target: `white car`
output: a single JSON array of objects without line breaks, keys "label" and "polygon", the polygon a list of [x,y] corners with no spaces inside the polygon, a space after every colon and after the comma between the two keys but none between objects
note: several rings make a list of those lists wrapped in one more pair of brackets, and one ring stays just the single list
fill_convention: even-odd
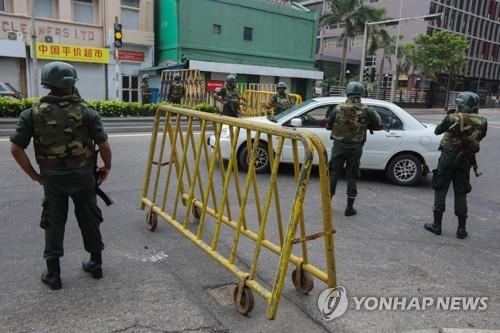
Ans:
[{"label": "white car", "polygon": [[[367,141],[364,146],[361,162],[361,169],[385,170],[387,176],[392,183],[400,185],[414,185],[431,170],[436,168],[439,155],[438,147],[441,137],[434,134],[435,125],[424,124],[395,104],[379,100],[369,99],[363,99],[361,103],[376,111],[379,115],[386,130],[376,131],[372,134],[367,133]],[[254,117],[249,120],[280,126],[293,127],[315,134],[319,137],[330,155],[333,142],[330,138],[330,132],[325,127],[327,115],[331,112],[336,105],[345,102],[346,97],[322,97],[309,100],[275,116],[259,117]],[[266,141],[267,136],[261,136],[255,164],[256,172],[265,172],[269,171],[270,166]],[[242,169],[248,170],[248,157],[246,141],[246,131],[241,130],[238,142],[238,163]],[[229,159],[231,149],[229,133],[229,129],[225,124],[222,129],[220,142],[223,159]],[[288,139],[285,144],[281,161],[293,163],[292,147]],[[207,140],[210,146],[214,146],[215,137],[213,135]],[[316,157],[314,163],[319,163]]]}]

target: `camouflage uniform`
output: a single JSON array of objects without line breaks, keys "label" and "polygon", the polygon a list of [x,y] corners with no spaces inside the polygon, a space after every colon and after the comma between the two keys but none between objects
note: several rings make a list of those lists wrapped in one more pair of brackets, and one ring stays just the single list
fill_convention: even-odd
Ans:
[{"label": "camouflage uniform", "polygon": [[[440,145],[441,156],[440,156],[437,169],[433,171],[433,175],[432,186],[435,191],[434,205],[433,209],[434,213],[434,224],[425,224],[427,229],[437,234],[441,234],[441,224],[442,218],[445,208],[446,197],[450,184],[453,183],[454,195],[454,206],[455,214],[459,220],[459,229],[463,226],[463,231],[458,230],[456,235],[460,238],[466,238],[465,223],[468,212],[466,195],[471,192],[470,175],[471,164],[467,154],[476,154],[479,150],[479,142],[486,136],[487,130],[487,119],[475,113],[476,109],[469,106],[459,107],[459,113],[447,115],[439,125],[435,128],[435,134],[438,135],[445,133]],[[467,147],[467,152],[464,151],[461,139],[457,131],[461,131],[464,142]]]},{"label": "camouflage uniform", "polygon": [[184,97],[185,93],[185,89],[182,83],[181,82],[176,80],[176,81],[172,82],[169,89],[168,96],[168,102],[175,104],[181,104],[182,98]]},{"label": "camouflage uniform", "polygon": [[287,88],[287,85],[283,82],[279,82],[276,87],[277,91],[277,93],[271,97],[269,104],[274,110],[274,115],[276,115],[286,110],[290,109],[293,105],[288,94],[285,92]]},{"label": "camouflage uniform", "polygon": [[[68,211],[68,197],[72,198],[75,208],[75,214],[81,231],[85,249],[91,254],[89,261],[83,262],[82,268],[96,279],[102,277],[102,261],[101,252],[104,247],[98,225],[102,222],[102,214],[96,203],[96,189],[97,185],[94,172],[106,178],[111,166],[111,151],[97,111],[90,109],[80,97],[75,94],[75,84],[78,79],[76,69],[70,64],[63,62],[51,62],[42,67],[41,84],[52,91],[49,95],[41,98],[37,104],[21,113],[17,124],[16,133],[11,136],[11,151],[18,164],[33,179],[43,185],[45,195],[40,225],[45,232],[45,245],[44,256],[48,268],[41,276],[42,282],[54,290],[62,288],[60,264],[59,258],[64,255],[63,246],[64,234]],[[36,160],[40,168],[40,174],[34,170],[25,151],[30,142],[33,137]],[[105,152],[100,154],[106,165],[97,169],[94,148],[95,143]]]},{"label": "camouflage uniform", "polygon": [[328,123],[331,127],[331,139],[335,141],[332,150],[332,155],[330,161],[330,182],[331,194],[334,195],[339,174],[346,164],[347,190],[347,196],[353,198],[357,197],[357,191],[356,180],[360,174],[359,167],[363,149],[363,146],[366,141],[366,133],[368,128],[374,128],[381,123],[377,114],[361,104],[359,101],[348,99],[345,103],[337,106],[328,119]]},{"label": "camouflage uniform", "polygon": [[151,103],[151,99],[152,93],[147,79],[143,79],[141,82],[141,99],[143,104],[149,104]]},{"label": "camouflage uniform", "polygon": [[225,88],[219,89],[216,93],[216,95],[222,98],[223,102],[223,106],[222,115],[234,117],[238,117],[240,112],[240,101],[242,97],[236,88],[234,88],[226,84]]},{"label": "camouflage uniform", "polygon": [[[102,222],[102,215],[96,201],[94,170],[95,166],[93,147],[93,141],[97,144],[107,141],[107,136],[104,132],[98,114],[87,106],[79,97],[75,96],[58,97],[49,95],[41,98],[39,103],[32,108],[21,112],[15,134],[11,137],[11,141],[22,148],[26,148],[33,136],[36,159],[40,167],[40,171],[44,179],[44,192],[43,211],[40,225],[45,231],[46,244],[44,254],[44,259],[58,258],[63,256],[63,239],[68,210],[68,196],[72,198],[75,206],[75,212],[79,226],[81,230],[85,249],[90,253],[100,252],[104,247],[98,225]],[[88,141],[88,143],[77,137],[54,110],[54,105],[58,106],[67,116]]]},{"label": "camouflage uniform", "polygon": [[274,95],[273,95],[269,104],[273,107],[274,111],[274,115],[276,115],[286,110],[290,109],[293,105],[288,94],[284,93],[282,94],[278,93]]}]

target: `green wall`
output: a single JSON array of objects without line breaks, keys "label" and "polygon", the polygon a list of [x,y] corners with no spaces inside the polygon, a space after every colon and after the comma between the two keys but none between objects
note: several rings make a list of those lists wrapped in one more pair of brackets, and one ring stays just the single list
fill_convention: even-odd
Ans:
[{"label": "green wall", "polygon": [[[157,51],[158,61],[162,62],[170,60],[177,61],[184,55],[189,59],[220,62],[305,69],[314,69],[314,63],[316,47],[316,36],[319,14],[315,12],[305,12],[281,5],[277,5],[258,0],[163,0],[157,2],[157,20],[159,28],[156,33],[157,37]],[[253,41],[246,41],[242,38],[244,27],[253,28]],[[222,34],[213,33],[213,24],[218,24],[222,26]]]},{"label": "green wall", "polygon": [[180,61],[179,46],[179,35],[178,10],[177,1],[173,0],[162,0],[158,1],[155,1],[155,38],[157,54],[157,62],[161,62],[169,60],[176,61]]}]

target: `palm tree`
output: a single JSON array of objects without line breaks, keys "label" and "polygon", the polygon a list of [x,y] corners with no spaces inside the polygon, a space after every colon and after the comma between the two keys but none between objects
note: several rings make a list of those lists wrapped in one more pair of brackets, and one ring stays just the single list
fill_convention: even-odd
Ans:
[{"label": "palm tree", "polygon": [[340,39],[343,44],[343,50],[342,54],[340,78],[341,84],[345,84],[345,75],[347,67],[347,52],[349,40],[363,33],[365,24],[367,22],[381,21],[386,18],[386,12],[384,8],[375,8],[365,5],[366,0],[329,0],[330,4],[331,12],[324,15],[321,19],[321,26],[337,23],[341,23],[345,24],[344,30],[340,36]]},{"label": "palm tree", "polygon": [[367,55],[374,55],[377,50],[382,49],[383,53],[382,54],[380,65],[378,72],[380,76],[379,81],[380,83],[383,72],[385,66],[385,62],[387,59],[392,67],[392,57],[395,53],[396,45],[396,36],[392,36],[384,29],[379,26],[370,26],[369,33],[370,38],[369,41]]},{"label": "palm tree", "polygon": [[409,76],[415,73],[416,68],[415,61],[416,55],[416,51],[414,43],[410,43],[400,47],[398,55],[398,61],[396,69],[396,87],[400,86],[399,85],[399,77],[401,72],[402,72]]}]

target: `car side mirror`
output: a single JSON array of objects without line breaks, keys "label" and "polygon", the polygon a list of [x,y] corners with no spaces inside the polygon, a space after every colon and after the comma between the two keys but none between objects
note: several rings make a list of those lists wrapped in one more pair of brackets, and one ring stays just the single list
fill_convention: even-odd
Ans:
[{"label": "car side mirror", "polygon": [[291,120],[291,126],[294,127],[302,127],[302,120],[299,118],[295,118]]}]

